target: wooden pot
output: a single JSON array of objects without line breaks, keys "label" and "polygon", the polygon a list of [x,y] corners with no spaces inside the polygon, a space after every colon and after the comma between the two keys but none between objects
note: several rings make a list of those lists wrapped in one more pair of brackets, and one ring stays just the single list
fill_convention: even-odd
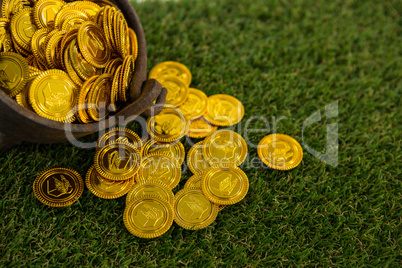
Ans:
[{"label": "wooden pot", "polygon": [[153,106],[154,100],[158,104],[164,104],[167,93],[167,90],[162,87],[160,83],[153,79],[147,80],[147,55],[145,35],[140,21],[134,9],[128,0],[115,0],[116,5],[119,7],[126,19],[129,27],[133,29],[137,36],[139,49],[132,81],[129,89],[130,103],[122,109],[116,114],[100,122],[85,124],[76,123],[68,124],[67,129],[65,124],[44,118],[29,110],[21,106],[14,100],[9,97],[0,89],[0,151],[6,150],[24,141],[36,143],[53,143],[67,141],[66,129],[76,138],[82,137],[108,128],[119,123],[118,119],[126,119],[134,120],[136,116],[143,114],[147,116],[151,115],[151,108],[153,109],[152,114],[158,114],[164,105]]}]

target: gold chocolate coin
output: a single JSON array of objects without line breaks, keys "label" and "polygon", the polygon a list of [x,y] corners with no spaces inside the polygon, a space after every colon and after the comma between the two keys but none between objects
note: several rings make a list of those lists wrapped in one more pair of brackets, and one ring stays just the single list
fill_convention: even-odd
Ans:
[{"label": "gold chocolate coin", "polygon": [[33,23],[31,19],[31,14],[32,8],[25,8],[20,10],[17,14],[13,15],[11,22],[11,32],[13,39],[18,46],[24,51],[31,52],[31,40],[33,35],[37,29]]},{"label": "gold chocolate coin", "polygon": [[177,161],[172,157],[160,154],[151,154],[145,157],[144,157],[141,168],[139,172],[139,180],[142,181],[155,180],[160,181],[165,184],[171,189],[176,187],[180,181],[181,177],[181,170],[179,165]]},{"label": "gold chocolate coin", "polygon": [[163,62],[158,64],[153,67],[149,74],[149,77],[152,78],[159,80],[162,80],[167,77],[172,77],[180,79],[188,88],[191,83],[192,75],[188,68],[184,65],[180,63],[172,61],[166,61],[168,62]]},{"label": "gold chocolate coin", "polygon": [[61,122],[71,122],[74,118],[74,108],[77,103],[78,97],[78,90],[73,82],[66,73],[60,70],[51,69],[53,70],[45,71],[38,75],[32,83],[29,92],[29,97],[30,103],[37,114],[43,117]]},{"label": "gold chocolate coin", "polygon": [[272,134],[263,138],[259,143],[257,149],[258,154],[262,161],[268,166],[274,169],[281,170],[289,170],[294,168],[300,164],[302,160],[303,156],[303,151],[301,146],[296,140],[291,137],[287,135],[281,134]]},{"label": "gold chocolate coin", "polygon": [[124,223],[129,232],[136,236],[143,238],[154,238],[162,235],[169,230],[173,222],[173,218],[174,216],[171,204],[167,201],[156,196],[151,195],[147,195],[138,198],[129,203],[127,207],[125,208],[123,216]]},{"label": "gold chocolate coin", "polygon": [[126,205],[127,205],[134,200],[141,197],[148,195],[152,195],[157,196],[167,201],[172,205],[173,205],[174,199],[174,195],[171,189],[165,184],[160,181],[155,180],[151,180],[149,181],[142,181],[138,183],[131,189],[126,198]]},{"label": "gold chocolate coin", "polygon": [[204,177],[201,182],[202,191],[207,199],[216,204],[223,205],[231,205],[237,203],[243,199],[246,195],[248,191],[249,187],[249,183],[248,179],[246,175],[240,168],[236,167],[227,167],[223,168],[210,168],[206,173]]},{"label": "gold chocolate coin", "polygon": [[88,188],[94,195],[104,199],[115,199],[120,197],[128,193],[133,186],[135,182],[134,176],[128,179],[123,181],[119,181],[109,180],[99,175],[94,167],[95,166],[91,166],[87,173],[85,182]]},{"label": "gold chocolate coin", "polygon": [[13,16],[12,15],[17,13],[22,9],[31,7],[30,6],[30,1],[26,0],[4,0],[2,1],[1,10],[1,17],[5,19],[9,19]]},{"label": "gold chocolate coin", "polygon": [[135,61],[138,55],[138,43],[136,34],[133,29],[129,28],[128,27],[129,33],[128,50],[128,54],[133,56],[133,57]]},{"label": "gold chocolate coin", "polygon": [[193,120],[192,119],[189,123],[189,129],[187,135],[188,136],[192,138],[203,138],[208,136],[215,132],[218,128],[219,127],[210,124],[204,117],[200,117],[200,118]]},{"label": "gold chocolate coin", "polygon": [[147,124],[147,128],[148,132],[152,138],[159,142],[172,142],[180,139],[187,133],[188,129],[188,123],[184,116],[180,110],[171,106],[165,106],[161,112],[157,115],[148,119]]},{"label": "gold chocolate coin", "polygon": [[210,136],[205,139],[204,142],[203,153],[205,158],[211,166],[238,166],[243,163],[246,158],[248,150],[247,144],[243,138],[237,133],[230,130],[219,130],[214,133]]},{"label": "gold chocolate coin", "polygon": [[89,95],[89,107],[88,112],[92,119],[96,121],[99,121],[105,118],[109,113],[110,96],[112,85],[113,75],[109,74],[102,74],[95,80],[91,88]]},{"label": "gold chocolate coin", "polygon": [[201,182],[203,178],[206,175],[203,173],[199,173],[194,175],[188,179],[184,186],[185,189],[190,188],[197,188],[201,189]]},{"label": "gold chocolate coin", "polygon": [[216,218],[218,214],[219,209],[217,205],[213,203],[204,196],[202,191],[198,188],[188,188],[180,191],[175,195],[175,201],[173,206],[174,214],[174,221],[180,226],[186,229],[190,229],[194,230],[198,229],[202,229],[210,225]]},{"label": "gold chocolate coin", "polygon": [[24,58],[20,55],[16,53],[10,52],[2,52],[0,55],[0,88],[7,94],[11,97],[13,97],[20,93],[26,85],[29,75],[29,70],[28,65]]},{"label": "gold chocolate coin", "polygon": [[33,15],[35,22],[36,26],[39,28],[50,28],[54,27],[55,19],[56,15],[65,4],[65,2],[61,0],[41,0],[37,2],[36,2],[34,6]]},{"label": "gold chocolate coin", "polygon": [[33,190],[36,197],[43,203],[49,206],[56,207],[61,207],[70,205],[76,201],[80,197],[83,192],[84,187],[84,183],[80,175],[74,170],[67,168],[52,168],[42,172],[35,180],[33,184]]},{"label": "gold chocolate coin", "polygon": [[161,85],[167,89],[167,94],[165,103],[170,104],[174,106],[179,106],[184,103],[187,99],[189,95],[189,88],[179,79],[175,77],[161,77],[163,78],[158,78]]},{"label": "gold chocolate coin", "polygon": [[101,29],[94,23],[90,21],[86,21],[80,26],[77,37],[78,41],[79,49],[86,61],[94,66],[98,68],[104,68],[110,57],[111,56],[109,48],[106,43],[106,41]]},{"label": "gold chocolate coin", "polygon": [[187,100],[179,107],[185,116],[190,120],[192,120],[200,117],[205,113],[207,109],[208,99],[204,92],[201,91],[197,89],[191,88],[189,88],[189,94]]},{"label": "gold chocolate coin", "polygon": [[126,180],[134,176],[138,171],[141,165],[141,156],[140,152],[128,143],[120,143],[117,142],[108,144],[102,148],[101,148],[96,151],[94,163],[96,171],[103,177],[110,180]]},{"label": "gold chocolate coin", "polygon": [[203,154],[202,148],[205,147],[203,141],[200,141],[190,148],[190,149],[187,156],[187,164],[189,168],[193,174],[198,174],[203,172],[210,168],[211,166],[206,160]]},{"label": "gold chocolate coin", "polygon": [[133,131],[127,128],[117,127],[115,127],[106,132],[106,133],[99,138],[98,143],[98,148],[103,148],[105,145],[116,142],[121,143],[127,143],[129,144],[140,151],[142,150],[142,141],[137,134]]},{"label": "gold chocolate coin", "polygon": [[219,126],[229,126],[234,125],[240,122],[244,115],[244,107],[242,103],[237,99],[231,96],[223,94],[211,95],[213,96],[208,97],[208,106],[206,114],[204,116],[211,124]]},{"label": "gold chocolate coin", "polygon": [[175,158],[178,162],[181,166],[185,158],[185,150],[183,144],[179,141],[178,141],[171,143],[157,143],[155,140],[151,139],[146,142],[144,146],[143,155],[146,156],[150,154],[163,154]]}]

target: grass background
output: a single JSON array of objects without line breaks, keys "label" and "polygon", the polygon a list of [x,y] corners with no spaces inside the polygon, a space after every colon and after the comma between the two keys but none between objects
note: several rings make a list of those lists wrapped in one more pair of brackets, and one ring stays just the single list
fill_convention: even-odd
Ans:
[{"label": "grass background", "polygon": [[[400,1],[314,0],[231,1],[227,0],[213,1],[200,0],[194,1],[133,3],[143,23],[148,43],[149,68],[162,61],[173,60],[186,64],[193,73],[192,87],[201,89],[209,95],[220,93],[232,94],[243,102],[246,114],[243,123],[252,116],[259,115],[268,118],[286,116],[277,126],[277,132],[289,134],[300,142],[303,121],[317,110],[324,112],[325,105],[339,100],[339,116],[310,126],[306,129],[305,138],[310,146],[322,152],[325,148],[325,124],[339,122],[339,165],[334,169],[305,152],[302,164],[292,171],[283,172],[260,168],[244,168],[250,180],[250,192],[242,202],[224,209],[210,227],[197,231],[187,231],[175,225],[159,239],[143,240],[132,236],[125,228],[123,222],[124,198],[108,201],[97,198],[86,189],[78,202],[69,207],[56,209],[44,206],[33,195],[32,184],[37,174],[47,168],[60,165],[74,168],[84,176],[93,161],[94,151],[75,148],[66,143],[47,145],[24,144],[0,156],[0,265],[67,266],[85,265],[110,266],[262,266],[395,266],[401,265],[401,76],[402,65],[401,46],[402,40],[401,15],[402,5]],[[250,140],[256,143],[273,129],[251,134]],[[191,174],[185,171],[179,189]],[[251,158],[257,156],[255,148],[249,148]],[[250,125],[261,128],[264,124],[255,121]]]}]

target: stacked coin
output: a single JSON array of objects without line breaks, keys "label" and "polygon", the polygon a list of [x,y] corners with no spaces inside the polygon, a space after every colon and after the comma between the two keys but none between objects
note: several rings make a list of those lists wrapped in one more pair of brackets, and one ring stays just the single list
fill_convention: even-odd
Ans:
[{"label": "stacked coin", "polygon": [[138,52],[138,46],[135,32],[129,27],[122,13],[111,2],[104,0],[94,1],[77,1],[66,3],[61,0],[41,0],[37,1],[3,0],[2,5],[0,23],[0,88],[21,105],[36,112],[40,116],[60,122],[72,122],[77,119],[82,123],[102,120],[111,112],[116,112],[128,99],[128,90],[134,71],[134,65]]}]

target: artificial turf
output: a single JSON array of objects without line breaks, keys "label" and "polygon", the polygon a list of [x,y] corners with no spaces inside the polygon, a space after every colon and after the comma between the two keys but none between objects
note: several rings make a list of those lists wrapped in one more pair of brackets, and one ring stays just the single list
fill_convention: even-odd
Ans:
[{"label": "artificial turf", "polygon": [[[0,155],[0,266],[129,266],[170,266],[213,267],[225,265],[242,267],[247,266],[401,266],[401,107],[402,34],[401,21],[402,1],[348,1],[298,0],[292,1],[198,0],[194,1],[147,1],[133,4],[143,24],[147,39],[149,68],[162,61],[175,60],[187,65],[193,74],[192,86],[202,90],[208,95],[224,93],[236,96],[245,106],[245,115],[240,132],[244,136],[244,123],[253,116],[265,116],[271,125],[268,131],[249,133],[250,141],[255,144],[266,135],[273,132],[272,119],[286,116],[277,125],[275,132],[289,134],[301,143],[304,121],[317,110],[321,112],[322,120],[305,128],[304,141],[313,149],[324,152],[326,144],[326,125],[337,123],[339,128],[339,161],[336,167],[324,163],[304,150],[304,157],[300,166],[288,172],[276,171],[262,167],[243,167],[250,181],[249,193],[244,200],[223,210],[212,225],[200,231],[184,230],[175,224],[163,237],[151,240],[140,239],[130,234],[124,226],[122,216],[126,199],[101,200],[86,189],[78,202],[66,208],[50,208],[39,202],[33,194],[32,183],[39,172],[53,166],[68,166],[84,175],[93,162],[94,150],[78,149],[66,143],[47,145],[24,144]],[[336,101],[339,105],[338,117],[325,119],[325,106]],[[262,120],[253,122],[249,127],[263,128]],[[249,146],[250,159],[257,156],[256,148]],[[185,171],[179,189],[191,174]],[[95,134],[86,140],[97,139]]]}]

